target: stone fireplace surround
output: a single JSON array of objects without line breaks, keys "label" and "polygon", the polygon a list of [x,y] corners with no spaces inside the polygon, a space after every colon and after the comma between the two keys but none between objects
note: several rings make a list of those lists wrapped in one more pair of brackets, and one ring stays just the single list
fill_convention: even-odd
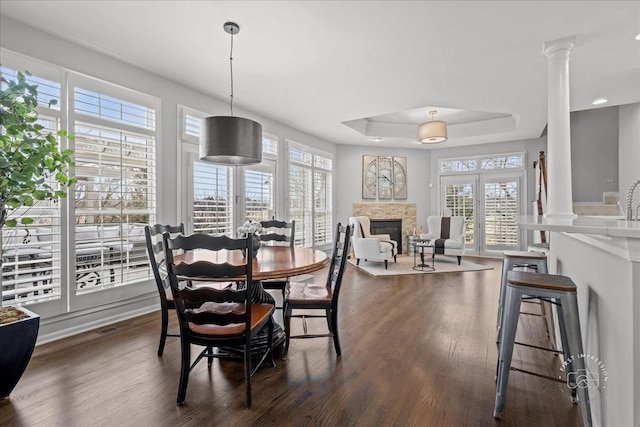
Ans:
[{"label": "stone fireplace surround", "polygon": [[377,203],[352,203],[352,216],[366,216],[372,219],[402,219],[402,247],[406,249],[402,252],[406,252],[409,247],[408,244],[407,236],[413,234],[416,227],[416,205],[415,203],[375,202]]}]

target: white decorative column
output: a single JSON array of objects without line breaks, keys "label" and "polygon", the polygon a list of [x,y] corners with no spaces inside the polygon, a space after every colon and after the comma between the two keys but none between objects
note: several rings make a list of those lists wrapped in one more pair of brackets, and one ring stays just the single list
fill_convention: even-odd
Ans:
[{"label": "white decorative column", "polygon": [[547,59],[548,68],[548,115],[547,138],[547,173],[548,181],[547,204],[547,212],[543,215],[548,218],[573,218],[577,216],[573,213],[572,196],[570,122],[569,75],[569,57],[575,42],[575,36],[565,38],[544,43],[543,54]]}]

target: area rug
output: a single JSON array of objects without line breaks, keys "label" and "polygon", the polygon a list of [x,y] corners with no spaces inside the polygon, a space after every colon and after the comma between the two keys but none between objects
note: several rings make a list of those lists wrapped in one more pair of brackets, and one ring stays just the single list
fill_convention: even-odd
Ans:
[{"label": "area rug", "polygon": [[[458,265],[457,257],[436,256],[435,261],[435,271],[429,271],[426,270],[422,271],[413,269],[414,263],[414,256],[398,255],[396,264],[393,260],[389,260],[388,269],[384,269],[384,262],[380,261],[372,262],[361,260],[359,266],[356,266],[356,260],[353,258],[349,259],[349,263],[368,274],[374,276],[391,276],[415,274],[427,274],[442,273],[489,270],[493,268],[491,267],[467,261],[463,256],[461,265]],[[425,261],[428,261],[428,265],[432,265],[430,257],[425,257]]]}]

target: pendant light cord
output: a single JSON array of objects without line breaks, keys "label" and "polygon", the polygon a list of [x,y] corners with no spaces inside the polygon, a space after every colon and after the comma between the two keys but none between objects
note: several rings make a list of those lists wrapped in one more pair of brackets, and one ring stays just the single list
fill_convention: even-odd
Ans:
[{"label": "pendant light cord", "polygon": [[233,103],[234,91],[233,86],[234,88],[233,81],[233,37],[234,33],[232,30],[231,34],[231,38],[230,57],[230,76],[231,76],[230,80],[231,84],[230,105],[231,116],[233,116],[234,115],[233,110]]}]

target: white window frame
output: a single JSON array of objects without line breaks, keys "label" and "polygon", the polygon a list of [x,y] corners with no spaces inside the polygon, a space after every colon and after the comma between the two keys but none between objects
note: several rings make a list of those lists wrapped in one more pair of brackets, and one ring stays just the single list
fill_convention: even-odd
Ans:
[{"label": "white window frame", "polygon": [[[333,196],[333,181],[335,177],[334,167],[335,159],[331,153],[311,147],[286,138],[285,142],[287,165],[286,164],[287,176],[289,178],[290,168],[293,165],[307,169],[311,171],[311,235],[311,247],[317,248],[322,250],[331,247],[332,244],[335,220],[335,210]],[[316,210],[314,201],[315,189],[315,171],[327,173],[331,176],[331,181],[328,185],[328,189],[330,193],[327,197],[330,207],[328,211],[330,218],[330,226],[327,235],[327,241],[323,243],[318,244],[315,240],[314,226],[316,217]],[[290,159],[290,149],[292,148],[312,155],[310,165]],[[331,169],[327,169],[315,166],[315,156],[319,156],[330,159],[332,164]],[[289,217],[291,219],[290,208],[290,202],[289,189],[287,186],[287,209]],[[298,224],[296,224],[296,236],[304,233],[304,230],[298,228]]]}]

